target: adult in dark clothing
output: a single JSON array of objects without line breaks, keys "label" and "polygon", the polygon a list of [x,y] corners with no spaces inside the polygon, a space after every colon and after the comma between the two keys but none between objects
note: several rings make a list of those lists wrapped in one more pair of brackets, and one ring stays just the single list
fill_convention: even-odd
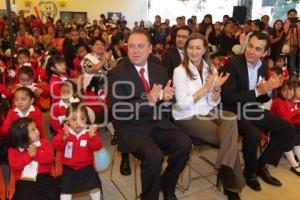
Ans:
[{"label": "adult in dark clothing", "polygon": [[232,33],[232,24],[230,23],[228,23],[224,25],[224,29],[223,30],[220,34],[219,39],[219,53],[224,56],[226,56],[232,51],[232,47],[236,44],[238,44],[238,40],[236,39]]},{"label": "adult in dark clothing", "polygon": [[159,31],[161,24],[161,17],[158,15],[156,15],[155,18],[155,20],[152,27],[150,28],[149,33],[151,37],[151,42],[154,46],[155,45],[159,42],[157,40],[157,35]]},{"label": "adult in dark clothing", "polygon": [[177,17],[176,20],[176,25],[174,25],[172,26],[170,31],[171,37],[171,45],[175,45],[176,43],[176,36],[177,32],[180,27],[184,26],[184,23],[182,17]]},{"label": "adult in dark clothing", "polygon": [[76,56],[76,54],[75,49],[76,45],[80,44],[84,44],[80,39],[78,30],[74,29],[70,31],[71,36],[70,37],[71,39],[66,42],[64,46],[63,53],[67,68],[67,72],[70,73],[70,70],[74,68],[73,63],[73,61]]},{"label": "adult in dark clothing", "polygon": [[[265,164],[277,165],[286,147],[286,143],[292,136],[292,128],[290,124],[267,111],[260,108],[261,103],[267,102],[270,99],[268,93],[282,84],[283,76],[273,75],[266,81],[267,75],[267,65],[260,59],[267,55],[270,45],[270,37],[263,33],[257,32],[252,35],[247,46],[245,53],[234,58],[227,62],[223,69],[226,72],[230,73],[229,78],[222,87],[222,93],[223,109],[234,112],[239,116],[238,123],[239,133],[243,138],[243,155],[245,162],[244,175],[248,186],[257,191],[262,190],[256,176],[260,176],[264,181],[272,185],[280,186],[282,182],[271,176]],[[257,161],[257,148],[259,144],[259,138],[262,131],[271,131],[270,142]]]},{"label": "adult in dark clothing", "polygon": [[162,57],[162,65],[166,67],[168,74],[168,75],[171,80],[173,76],[173,72],[176,67],[180,65],[183,59],[184,55],[184,46],[187,39],[191,32],[191,31],[187,26],[183,26],[178,29],[176,35],[176,46],[169,49],[167,51]]},{"label": "adult in dark clothing", "polygon": [[271,50],[270,57],[275,61],[276,58],[280,55],[282,47],[284,43],[285,35],[283,27],[283,21],[281,20],[276,20],[274,23],[271,35],[270,34],[271,42]]},{"label": "adult in dark clothing", "polygon": [[[129,38],[128,43],[128,58],[110,72],[108,76],[108,93],[112,108],[113,122],[116,131],[118,146],[122,152],[130,153],[142,162],[141,169],[142,192],[141,197],[142,200],[159,200],[159,190],[162,188],[165,200],[176,200],[175,191],[177,180],[188,159],[191,148],[191,140],[165,117],[156,111],[159,105],[164,106],[173,98],[174,92],[174,88],[170,86],[171,83],[164,68],[148,60],[148,57],[152,50],[149,36],[144,32],[133,32]],[[168,165],[163,174],[161,176],[161,167],[163,160],[164,150],[169,156]],[[131,111],[127,108],[133,108]]]},{"label": "adult in dark clothing", "polygon": [[202,23],[199,24],[199,33],[200,33],[206,37],[208,40],[208,36],[210,32],[214,29],[214,27],[212,23],[212,15],[208,14],[204,16]]},{"label": "adult in dark clothing", "polygon": [[211,32],[210,32],[208,36],[208,40],[211,45],[215,45],[217,47],[219,44],[219,40],[221,39],[219,39],[221,31],[222,31],[221,26],[222,28],[222,24],[219,22],[215,22],[214,27]]},{"label": "adult in dark clothing", "polygon": [[113,59],[117,61],[118,60],[126,56],[127,55],[125,51],[123,49],[123,44],[124,44],[122,36],[119,33],[117,36],[113,37],[110,45],[109,50],[113,51],[112,52]]}]

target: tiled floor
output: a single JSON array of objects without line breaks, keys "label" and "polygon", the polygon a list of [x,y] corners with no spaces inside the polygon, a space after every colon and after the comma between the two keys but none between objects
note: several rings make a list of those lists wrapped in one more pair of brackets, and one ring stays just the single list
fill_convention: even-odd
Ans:
[{"label": "tiled floor", "polygon": [[[262,186],[262,191],[256,192],[247,187],[246,186],[241,194],[242,200],[298,200],[300,197],[300,191],[298,188],[300,185],[300,178],[293,174],[289,170],[289,166],[286,159],[282,158],[281,162],[277,168],[271,167],[270,171],[273,175],[281,180],[284,186],[276,187],[266,184],[260,179],[259,179]],[[214,173],[206,179],[202,178],[191,181],[189,189],[183,193],[178,190],[176,192],[177,198],[184,200],[224,200],[228,199],[215,187],[216,174]],[[128,200],[132,200],[135,198],[134,181],[134,176],[121,176],[119,172],[120,154],[117,154],[113,170],[113,178]],[[110,169],[100,175],[103,185],[104,200],[122,200],[124,199],[120,193],[111,181],[109,176],[110,174]],[[199,158],[199,152],[193,152],[190,161],[192,168],[203,174],[214,171],[213,167],[208,164]],[[217,150],[210,148],[201,151],[201,154],[210,160],[212,160],[216,157]],[[114,149],[110,144],[110,136],[106,133],[102,135],[106,148],[108,148],[112,153]],[[79,194],[74,196],[74,199],[79,200],[85,200],[89,199],[88,194]],[[191,178],[198,176],[195,171],[191,168]],[[135,164],[133,157],[131,160],[131,167],[133,172]],[[140,190],[140,182],[138,181],[139,192]],[[139,176],[139,167],[137,173]],[[184,176],[186,179],[188,176]]]},{"label": "tiled floor", "polygon": [[[270,167],[271,174],[281,180],[283,184],[281,187],[277,187],[266,184],[259,178],[262,187],[262,191],[258,192],[252,190],[246,186],[240,196],[242,200],[300,200],[300,178],[293,174],[289,170],[289,165],[285,158],[282,158],[278,167],[278,168]],[[113,179],[126,198],[124,198],[110,179],[110,168],[106,171],[99,174],[102,182],[104,198],[106,200],[125,200],[123,199],[131,200],[135,200],[134,178],[133,174],[130,176],[123,176],[119,174],[120,154],[117,152],[113,172]],[[204,178],[193,180],[190,183],[189,189],[183,193],[178,190],[176,192],[178,199],[185,200],[226,200],[227,198],[215,187],[216,177],[215,173],[211,173],[214,174],[209,176],[206,179]],[[214,171],[213,167],[199,158],[199,152],[193,151],[190,158],[191,170],[191,177],[193,178],[198,176],[194,169],[202,174],[206,174]],[[207,148],[201,151],[201,155],[212,161],[216,158],[217,150],[212,148]],[[112,154],[114,150],[114,147],[110,145],[110,135],[102,130],[101,135],[104,142],[104,147],[108,149]],[[73,196],[73,200],[86,200],[90,199],[88,193],[83,194],[77,194]],[[137,177],[138,192],[140,192],[139,166],[138,168]],[[135,161],[132,157],[131,162],[131,168],[134,173]],[[183,178],[185,184],[188,176],[184,175]],[[45,116],[45,120],[49,117]],[[163,199],[161,195],[160,199]]]}]

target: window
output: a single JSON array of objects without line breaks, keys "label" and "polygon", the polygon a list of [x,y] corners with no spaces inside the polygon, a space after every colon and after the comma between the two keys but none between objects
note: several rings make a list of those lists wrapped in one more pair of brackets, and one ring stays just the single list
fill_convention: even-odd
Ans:
[{"label": "window", "polygon": [[186,20],[192,16],[196,14],[198,23],[203,20],[204,15],[209,14],[213,14],[213,21],[222,21],[222,17],[226,14],[232,16],[233,6],[238,4],[238,0],[220,0],[216,1],[208,0],[170,0],[166,1],[158,0],[149,0],[149,14],[148,19],[152,22],[154,21],[155,15],[160,15],[162,18],[162,22],[165,19],[170,19],[171,24],[176,24],[176,17],[181,16],[186,16]]}]

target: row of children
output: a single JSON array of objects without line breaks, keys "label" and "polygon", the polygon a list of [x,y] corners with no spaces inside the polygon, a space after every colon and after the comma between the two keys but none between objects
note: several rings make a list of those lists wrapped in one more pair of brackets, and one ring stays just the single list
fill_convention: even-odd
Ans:
[{"label": "row of children", "polygon": [[[38,126],[39,122],[29,117],[25,117],[19,118],[13,122],[9,130],[8,141],[8,159],[9,163],[15,183],[15,191],[13,199],[24,199],[24,195],[29,199],[49,199],[58,200],[59,198],[63,200],[72,198],[72,194],[86,191],[90,191],[91,200],[99,200],[101,195],[100,189],[101,183],[98,174],[95,170],[93,165],[94,161],[94,152],[100,149],[102,145],[99,133],[94,126],[90,126],[88,113],[86,107],[78,103],[74,103],[69,106],[66,116],[66,122],[63,129],[60,130],[52,140],[52,146],[57,152],[62,154],[63,173],[57,181],[53,176],[53,165],[55,160],[52,148],[44,137],[40,133]],[[31,99],[29,94],[30,90],[22,87],[18,92],[22,92],[27,102]]]},{"label": "row of children", "polygon": [[[102,146],[98,131],[94,128],[89,128],[89,117],[87,113],[87,109],[77,97],[76,86],[73,80],[69,79],[64,59],[58,54],[49,52],[50,56],[46,56],[46,62],[45,66],[39,65],[36,69],[33,64],[28,65],[25,63],[30,63],[30,58],[28,50],[23,49],[18,51],[17,66],[13,72],[9,69],[6,70],[9,80],[9,85],[5,81],[0,84],[1,102],[8,101],[13,107],[7,112],[1,113],[0,130],[0,137],[1,143],[8,138],[8,143],[9,147],[8,156],[9,165],[12,171],[13,179],[16,182],[14,199],[23,199],[24,195],[31,199],[41,199],[41,197],[46,197],[43,199],[59,199],[57,187],[61,193],[60,199],[71,199],[72,193],[86,191],[90,191],[91,199],[100,199],[100,180],[93,166],[93,162],[94,158],[93,151],[99,150]],[[95,105],[101,102],[105,104],[105,95],[99,86],[100,84],[98,79],[92,79],[84,92],[85,98],[82,100],[87,103],[93,102],[94,104],[91,108],[101,115],[103,107]],[[41,110],[46,110],[50,108],[50,101],[51,99],[50,120],[50,127],[54,137],[50,146],[47,142],[47,139],[44,122],[44,117]],[[73,60],[77,62],[78,67],[75,69],[78,73],[73,73],[73,78],[78,78],[81,74],[81,58],[78,57]],[[82,53],[82,57],[87,53],[84,46],[78,46],[77,51]],[[56,149],[55,164],[55,170],[51,169],[54,163],[54,156],[52,153],[52,148]],[[54,181],[51,175],[60,176],[61,177],[59,182]],[[41,78],[43,73],[46,78]],[[15,74],[15,76],[10,76],[10,74]]]},{"label": "row of children", "polygon": [[[279,117],[289,122],[293,125],[295,134],[294,133],[294,138],[290,138],[289,142],[286,146],[286,150],[285,155],[291,165],[291,171],[300,177],[300,167],[299,163],[300,157],[300,108],[299,104],[300,100],[300,84],[296,82],[293,82],[289,80],[285,80],[283,84],[278,90],[276,95],[273,99],[270,111]],[[294,153],[297,155],[295,159]]]}]

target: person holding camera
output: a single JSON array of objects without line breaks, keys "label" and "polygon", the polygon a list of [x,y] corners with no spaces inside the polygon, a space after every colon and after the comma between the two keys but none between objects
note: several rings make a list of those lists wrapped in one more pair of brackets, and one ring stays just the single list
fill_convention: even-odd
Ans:
[{"label": "person holding camera", "polygon": [[298,48],[300,47],[300,23],[297,17],[297,11],[294,9],[290,9],[287,13],[287,19],[284,24],[284,29],[286,34],[287,33],[288,34],[287,41],[289,41],[291,46],[295,45],[299,47]]},{"label": "person holding camera", "polygon": [[296,9],[290,9],[287,13],[287,19],[284,24],[284,30],[287,35],[284,44],[282,48],[282,53],[287,54],[288,56],[288,66],[290,71],[294,74],[296,75],[299,69],[299,59],[300,40],[300,22],[298,21]]}]

